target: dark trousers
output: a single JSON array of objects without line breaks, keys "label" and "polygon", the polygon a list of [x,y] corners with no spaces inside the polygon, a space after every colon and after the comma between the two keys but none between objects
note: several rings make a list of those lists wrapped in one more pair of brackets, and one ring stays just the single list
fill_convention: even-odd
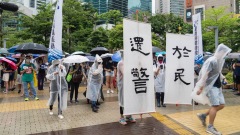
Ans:
[{"label": "dark trousers", "polygon": [[43,90],[43,87],[45,75],[44,73],[40,73],[39,75],[38,73],[38,90]]},{"label": "dark trousers", "polygon": [[70,96],[70,100],[72,100],[74,92],[75,90],[75,100],[79,99],[78,98],[78,90],[80,83],[81,82],[74,83],[76,82],[71,82],[71,89]]},{"label": "dark trousers", "polygon": [[158,103],[162,105],[163,105],[164,101],[164,92],[156,92],[156,96],[157,102]]},{"label": "dark trousers", "polygon": [[123,115],[123,112],[124,108],[120,106],[120,114]]},{"label": "dark trousers", "polygon": [[[58,94],[58,115],[62,114],[62,111],[60,107],[60,98]],[[53,109],[53,105],[50,105],[49,109],[52,111]]]}]

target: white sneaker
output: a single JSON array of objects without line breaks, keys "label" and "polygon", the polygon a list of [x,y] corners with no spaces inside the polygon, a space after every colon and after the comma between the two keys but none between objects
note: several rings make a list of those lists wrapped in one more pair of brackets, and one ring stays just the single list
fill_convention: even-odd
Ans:
[{"label": "white sneaker", "polygon": [[110,90],[107,90],[107,94],[111,93],[110,92]]},{"label": "white sneaker", "polygon": [[111,89],[111,93],[114,93],[113,89],[112,91]]},{"label": "white sneaker", "polygon": [[53,115],[53,112],[51,111],[48,113],[51,115]]},{"label": "white sneaker", "polygon": [[58,115],[59,118],[62,119],[65,117],[62,115]]}]

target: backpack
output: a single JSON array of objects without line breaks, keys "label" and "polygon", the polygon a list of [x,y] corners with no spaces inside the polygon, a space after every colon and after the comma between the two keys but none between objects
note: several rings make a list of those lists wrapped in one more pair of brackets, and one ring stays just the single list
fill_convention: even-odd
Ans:
[{"label": "backpack", "polygon": [[76,82],[81,82],[83,77],[81,66],[80,66],[78,70],[72,75],[72,82],[78,83]]}]

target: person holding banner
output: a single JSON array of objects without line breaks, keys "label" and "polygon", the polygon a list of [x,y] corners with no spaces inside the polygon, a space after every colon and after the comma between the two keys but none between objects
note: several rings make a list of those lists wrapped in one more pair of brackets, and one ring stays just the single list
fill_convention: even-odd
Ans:
[{"label": "person holding banner", "polygon": [[[214,122],[217,112],[224,108],[225,102],[221,87],[222,83],[221,80],[224,80],[225,78],[221,73],[223,66],[225,62],[225,58],[230,51],[231,53],[231,49],[226,46],[222,44],[220,44],[216,50],[214,56],[213,56],[206,60],[206,61],[203,65],[199,75],[199,80],[196,85],[195,89],[193,93],[197,94],[199,96],[192,96],[195,101],[199,103],[205,104],[207,99],[212,107],[205,113],[203,114],[197,114],[198,117],[204,126],[206,125],[206,118],[209,114],[209,124],[207,128],[206,132],[216,135],[221,135],[221,133],[217,131],[215,127],[214,126]],[[206,98],[202,98],[202,100],[197,100],[197,98],[201,97],[201,96]]]},{"label": "person holding banner", "polygon": [[90,69],[89,71],[88,80],[87,92],[86,97],[91,100],[91,105],[93,113],[94,112],[98,112],[99,107],[97,105],[97,101],[99,97],[100,91],[103,81],[103,77],[102,70],[103,72],[103,67],[102,63],[103,61],[99,55],[96,55],[94,63]]},{"label": "person holding banner", "polygon": [[123,56],[123,51],[121,51],[122,60],[118,63],[117,68],[117,80],[118,94],[118,98],[120,109],[120,116],[121,114],[120,118],[119,123],[123,125],[125,125],[128,123],[125,121],[128,121],[134,123],[137,121],[130,115],[126,117],[126,120],[125,119],[123,115],[124,105],[124,97],[122,96],[124,96],[123,92],[124,94],[123,85],[123,74],[124,76],[123,72],[124,74],[123,69],[124,65]]},{"label": "person holding banner", "polygon": [[65,78],[66,74],[67,74],[66,69],[64,65],[61,65],[59,60],[54,60],[48,70],[48,72],[46,76],[47,79],[51,81],[50,86],[50,98],[48,102],[49,107],[50,111],[49,114],[52,115],[53,115],[53,105],[56,99],[58,98],[58,117],[61,119],[63,119],[62,111],[66,109],[67,108],[67,104],[68,88],[67,82]]},{"label": "person holding banner", "polygon": [[165,63],[163,62],[164,60],[164,56],[163,58],[162,54],[160,54],[157,56],[157,60],[156,64],[153,65],[154,77],[155,78],[154,83],[154,87],[155,87],[157,103],[157,107],[166,107],[166,105],[164,103],[164,99],[165,83]]}]

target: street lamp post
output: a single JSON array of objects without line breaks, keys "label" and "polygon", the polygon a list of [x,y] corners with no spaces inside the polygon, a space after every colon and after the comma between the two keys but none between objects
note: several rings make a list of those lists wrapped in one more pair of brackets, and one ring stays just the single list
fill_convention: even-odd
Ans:
[{"label": "street lamp post", "polygon": [[3,41],[3,48],[6,48],[6,42],[8,39],[9,38],[4,38]]},{"label": "street lamp post", "polygon": [[215,49],[217,49],[219,43],[218,42],[218,37],[219,39],[218,34],[218,26],[210,26],[207,28],[214,29],[215,33]]}]

